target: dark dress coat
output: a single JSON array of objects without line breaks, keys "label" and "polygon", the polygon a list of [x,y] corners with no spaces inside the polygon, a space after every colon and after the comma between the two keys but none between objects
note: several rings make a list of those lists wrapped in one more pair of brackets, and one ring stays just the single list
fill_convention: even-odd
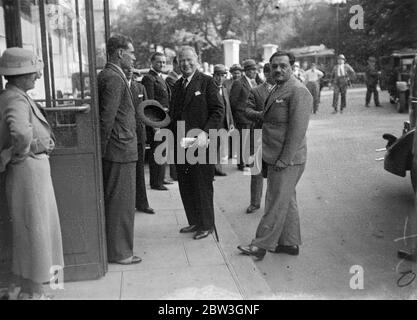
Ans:
[{"label": "dark dress coat", "polygon": [[249,124],[252,122],[248,119],[247,119],[245,111],[247,107],[247,101],[251,90],[251,86],[244,75],[241,78],[233,82],[230,94],[230,102],[233,114],[234,119],[237,124]]},{"label": "dark dress coat", "polygon": [[[217,87],[211,77],[196,71],[191,81],[185,89],[183,87],[183,81],[178,81],[174,87],[173,98],[170,112],[172,120],[171,128],[175,134],[177,139],[182,139],[176,135],[180,134],[176,131],[177,121],[185,121],[185,133],[193,129],[198,129],[203,130],[208,133],[210,129],[221,129],[224,113],[224,106]],[[177,172],[180,191],[189,224],[197,226],[201,230],[212,230],[214,227],[214,208],[213,199],[214,191],[213,187],[214,171],[214,165],[206,164],[198,164],[192,165],[187,163],[185,164],[177,164]]]}]

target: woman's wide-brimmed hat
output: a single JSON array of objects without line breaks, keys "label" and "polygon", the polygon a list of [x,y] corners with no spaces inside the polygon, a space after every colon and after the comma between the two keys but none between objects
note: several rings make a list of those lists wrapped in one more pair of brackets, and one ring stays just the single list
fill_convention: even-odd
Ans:
[{"label": "woman's wide-brimmed hat", "polygon": [[43,70],[44,66],[43,62],[32,52],[18,47],[13,47],[15,48],[10,48],[4,51],[3,55],[0,58],[0,75],[7,76],[21,75],[35,73]]},{"label": "woman's wide-brimmed hat", "polygon": [[146,100],[139,105],[138,110],[138,116],[143,122],[146,125],[153,128],[165,128],[171,123],[171,119],[167,112],[165,111],[163,107],[158,101],[154,100]]}]

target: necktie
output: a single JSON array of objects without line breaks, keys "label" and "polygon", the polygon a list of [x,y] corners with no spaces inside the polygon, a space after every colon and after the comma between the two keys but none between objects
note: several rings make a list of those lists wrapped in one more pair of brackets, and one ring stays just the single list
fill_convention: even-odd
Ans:
[{"label": "necktie", "polygon": [[185,78],[182,85],[184,92],[186,89],[188,84],[188,80],[189,79]]}]

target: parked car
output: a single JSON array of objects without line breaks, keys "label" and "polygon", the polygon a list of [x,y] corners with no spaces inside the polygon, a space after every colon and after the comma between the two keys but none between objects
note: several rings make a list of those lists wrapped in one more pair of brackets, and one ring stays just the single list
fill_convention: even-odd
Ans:
[{"label": "parked car", "polygon": [[402,136],[398,138],[391,134],[386,134],[382,137],[388,141],[384,163],[385,170],[397,176],[406,177],[408,171],[410,171],[411,180],[414,190],[417,191],[417,137],[415,137],[417,118],[417,57],[415,57],[411,65],[411,71],[409,75],[409,88],[407,105],[411,105],[410,112],[410,119],[405,123]]},{"label": "parked car", "polygon": [[407,49],[393,52],[390,56],[380,57],[380,64],[382,71],[380,82],[381,90],[388,90],[390,94],[390,100],[392,104],[396,104],[397,110],[400,113],[408,112],[409,107],[410,85],[410,74],[414,60],[417,55],[417,49]]}]

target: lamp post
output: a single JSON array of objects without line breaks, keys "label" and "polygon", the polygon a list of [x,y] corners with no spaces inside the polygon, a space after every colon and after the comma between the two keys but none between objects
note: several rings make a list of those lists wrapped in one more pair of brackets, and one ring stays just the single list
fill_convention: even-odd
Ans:
[{"label": "lamp post", "polygon": [[336,46],[337,54],[340,54],[340,4],[346,3],[346,0],[329,0],[329,3],[334,4],[336,4],[336,25],[337,23],[336,30]]}]

